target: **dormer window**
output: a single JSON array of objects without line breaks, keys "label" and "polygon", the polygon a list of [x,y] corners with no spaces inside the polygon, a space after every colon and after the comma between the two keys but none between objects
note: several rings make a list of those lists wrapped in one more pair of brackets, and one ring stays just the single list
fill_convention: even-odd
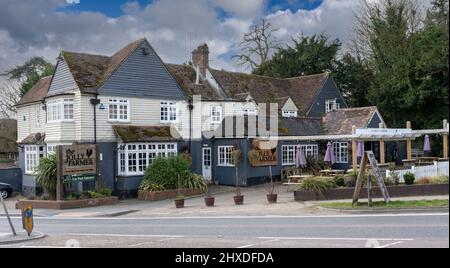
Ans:
[{"label": "dormer window", "polygon": [[298,117],[297,116],[297,111],[285,110],[282,111],[282,116],[286,118]]},{"label": "dormer window", "polygon": [[257,111],[256,108],[243,108],[242,110],[244,115],[257,115]]},{"label": "dormer window", "polygon": [[338,99],[328,99],[330,100],[326,100],[325,107],[325,112],[327,113],[336,110],[340,109],[340,103],[336,100]]}]

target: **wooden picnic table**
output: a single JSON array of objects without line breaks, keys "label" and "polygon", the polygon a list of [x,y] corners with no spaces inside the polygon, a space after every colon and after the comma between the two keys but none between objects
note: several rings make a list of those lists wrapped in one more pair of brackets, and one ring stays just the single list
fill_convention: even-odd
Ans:
[{"label": "wooden picnic table", "polygon": [[326,175],[331,176],[342,175],[346,172],[343,170],[323,170],[319,171],[322,177],[323,176],[328,176]]}]

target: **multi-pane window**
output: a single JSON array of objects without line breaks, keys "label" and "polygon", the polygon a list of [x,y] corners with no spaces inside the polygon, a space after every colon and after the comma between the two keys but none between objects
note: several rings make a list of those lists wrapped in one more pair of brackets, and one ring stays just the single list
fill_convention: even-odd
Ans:
[{"label": "multi-pane window", "polygon": [[222,107],[220,106],[212,106],[211,109],[211,123],[216,123],[214,124],[221,123],[222,119]]},{"label": "multi-pane window", "polygon": [[73,98],[63,98],[65,99],[60,99],[48,101],[47,104],[47,121],[49,122],[66,121],[72,121],[74,118],[74,102]]},{"label": "multi-pane window", "polygon": [[30,174],[34,174],[35,171],[41,157],[44,157],[44,146],[32,145],[27,145],[24,147],[25,153],[25,173]]},{"label": "multi-pane window", "polygon": [[177,155],[177,147],[175,143],[153,144],[125,144],[119,145],[118,150],[118,156],[119,174],[127,176],[130,175],[143,175],[147,167],[152,164],[153,160],[159,157],[169,157]]},{"label": "multi-pane window", "polygon": [[282,116],[288,118],[293,117],[297,117],[297,111],[295,111],[283,110],[282,112]]},{"label": "multi-pane window", "polygon": [[129,101],[124,99],[109,99],[108,109],[109,111],[109,121],[128,122],[130,119]]},{"label": "multi-pane window", "polygon": [[162,101],[160,103],[160,121],[164,123],[171,122],[176,122],[177,120],[177,111],[176,102]]},{"label": "multi-pane window", "polygon": [[348,163],[348,143],[346,142],[333,142],[333,146],[335,157],[335,159],[336,163]]},{"label": "multi-pane window", "polygon": [[243,108],[242,110],[244,115],[257,115],[257,109],[255,108]]},{"label": "multi-pane window", "polygon": [[40,114],[41,106],[39,105],[35,105],[35,126],[40,126]]},{"label": "multi-pane window", "polygon": [[340,109],[340,103],[336,100],[338,99],[328,99],[330,100],[326,100],[325,105],[325,112],[327,113],[335,110]]},{"label": "multi-pane window", "polygon": [[232,153],[234,148],[234,146],[219,146],[218,149],[218,165],[221,166],[234,166],[232,157]]},{"label": "multi-pane window", "polygon": [[[282,165],[295,165],[297,155],[297,151],[298,145],[283,145],[282,148]],[[299,146],[301,147],[300,148],[303,152],[305,156],[305,158],[309,157],[313,157],[317,159],[318,155],[318,145],[316,144],[303,144]]]}]

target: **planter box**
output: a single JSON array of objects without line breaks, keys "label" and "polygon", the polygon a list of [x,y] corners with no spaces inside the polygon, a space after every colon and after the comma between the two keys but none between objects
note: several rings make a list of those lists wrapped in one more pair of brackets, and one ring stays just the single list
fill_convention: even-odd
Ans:
[{"label": "planter box", "polygon": [[24,206],[30,205],[34,208],[45,209],[69,209],[91,207],[109,205],[113,205],[118,203],[118,197],[113,196],[111,197],[107,197],[87,199],[75,200],[64,200],[60,201],[44,200],[20,200],[16,202],[16,209],[20,209]]},{"label": "planter box", "polygon": [[138,194],[138,198],[139,200],[150,201],[155,201],[168,199],[172,199],[176,197],[179,194],[186,196],[191,196],[203,194],[204,192],[203,190],[193,189],[183,189],[179,191],[177,190],[173,190],[159,191],[153,192],[139,191]]},{"label": "planter box", "polygon": [[[387,186],[390,197],[398,197],[421,196],[448,195],[449,193],[449,184],[430,184],[428,185],[413,185],[391,186]],[[330,189],[318,194],[302,191],[294,191],[294,197],[295,201],[325,200],[334,200],[351,199],[353,198],[354,188],[337,188],[333,189]],[[374,187],[372,190],[372,198],[381,198],[383,197],[378,187]],[[367,198],[367,188],[362,188],[360,194],[359,198]]]}]

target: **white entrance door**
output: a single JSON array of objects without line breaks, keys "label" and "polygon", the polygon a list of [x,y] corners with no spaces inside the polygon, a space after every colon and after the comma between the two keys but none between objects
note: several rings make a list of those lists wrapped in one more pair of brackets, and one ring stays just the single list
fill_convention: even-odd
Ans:
[{"label": "white entrance door", "polygon": [[212,164],[211,157],[211,148],[209,147],[205,147],[207,148],[203,148],[202,157],[202,170],[203,176],[205,180],[211,180],[211,162]]}]

